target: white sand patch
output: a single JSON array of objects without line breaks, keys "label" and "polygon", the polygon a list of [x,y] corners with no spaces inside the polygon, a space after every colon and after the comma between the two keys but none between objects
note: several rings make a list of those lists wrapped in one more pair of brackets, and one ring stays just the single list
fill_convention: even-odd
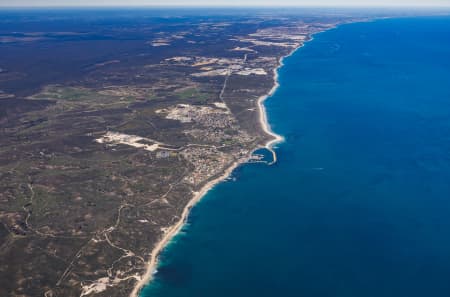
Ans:
[{"label": "white sand patch", "polygon": [[290,39],[298,41],[305,41],[307,36],[305,35],[292,35],[294,36],[290,36]]},{"label": "white sand patch", "polygon": [[149,44],[155,47],[163,46],[167,46],[170,45],[171,40],[169,39],[163,38],[159,38],[151,41],[148,41],[147,44]]},{"label": "white sand patch", "polygon": [[171,44],[164,42],[154,42],[150,44],[154,47],[168,46]]},{"label": "white sand patch", "polygon": [[[101,293],[107,289],[107,287],[112,287],[123,281],[126,281],[130,279],[135,279],[136,281],[140,281],[142,280],[140,276],[136,274],[137,275],[131,275],[127,277],[123,278],[116,277],[121,274],[122,276],[123,272],[119,270],[115,273],[116,275],[117,276],[113,279],[108,277],[103,277],[98,279],[91,284],[89,285],[83,285],[82,281],[81,286],[82,291],[80,295],[80,297],[87,296],[91,296],[95,294]],[[129,257],[135,255],[133,254],[126,254],[125,257]]]},{"label": "white sand patch", "polygon": [[107,132],[106,134],[99,138],[94,141],[103,144],[114,145],[123,144],[131,146],[138,148],[142,148],[152,152],[156,150],[160,147],[161,143],[155,141],[150,139],[134,135],[130,135],[116,132]]},{"label": "white sand patch", "polygon": [[295,48],[299,46],[299,43],[287,42],[281,42],[265,41],[248,38],[245,38],[238,40],[242,42],[247,42],[251,43],[256,46],[273,46],[282,47]]},{"label": "white sand patch", "polygon": [[243,75],[245,76],[254,74],[255,75],[267,75],[267,73],[264,69],[260,68],[251,69],[247,68],[245,69],[237,72],[235,73],[239,75]]},{"label": "white sand patch", "polygon": [[0,99],[14,98],[15,96],[14,94],[10,94],[5,92],[1,90],[0,91]]},{"label": "white sand patch", "polygon": [[197,62],[191,66],[196,67],[203,66],[212,64],[216,63],[219,59],[217,58],[197,58]]},{"label": "white sand patch", "polygon": [[238,64],[242,62],[242,60],[241,59],[233,58],[221,58],[216,62],[220,65],[227,65]]},{"label": "white sand patch", "polygon": [[233,70],[239,70],[243,68],[243,66],[238,64],[232,64],[234,65],[230,65],[228,68],[228,69]]},{"label": "white sand patch", "polygon": [[227,105],[225,103],[221,102],[216,102],[212,103],[217,107],[219,108],[226,109],[227,109]]},{"label": "white sand patch", "polygon": [[174,62],[187,62],[192,61],[193,58],[189,57],[179,56],[175,57],[165,59],[165,61]]},{"label": "white sand patch", "polygon": [[191,74],[192,76],[197,77],[202,77],[219,76],[226,76],[229,74],[230,70],[228,69],[218,69],[214,70],[203,72]]},{"label": "white sand patch", "polygon": [[300,26],[296,26],[291,28],[287,31],[285,27],[275,27],[263,29],[260,29],[256,32],[248,35],[252,37],[256,37],[264,39],[279,40],[292,40],[303,41],[307,38],[307,34],[303,32],[307,31],[308,25],[302,25]]},{"label": "white sand patch", "polygon": [[80,297],[85,296],[87,296],[91,294],[94,294],[102,292],[106,290],[108,285],[109,285],[110,281],[108,277],[104,277],[97,280],[93,283],[90,285],[82,285],[82,292],[80,296]]},{"label": "white sand patch", "polygon": [[251,52],[255,52],[257,51],[248,47],[236,47],[232,49],[229,50],[232,51],[238,51]]},{"label": "white sand patch", "polygon": [[[229,113],[228,109],[224,110],[223,111],[222,106],[220,109],[207,106],[195,106],[187,104],[178,104],[170,109],[160,110],[160,113],[164,112],[167,113],[166,119],[178,120],[182,123],[188,123],[196,121],[197,122],[203,122],[208,115],[221,114],[227,114]],[[226,105],[224,103],[225,107],[226,109]]]},{"label": "white sand patch", "polygon": [[242,61],[240,59],[232,58],[218,58],[200,57],[196,57],[196,62],[191,66],[195,67],[199,67],[213,64],[218,65],[229,65],[238,64]]}]

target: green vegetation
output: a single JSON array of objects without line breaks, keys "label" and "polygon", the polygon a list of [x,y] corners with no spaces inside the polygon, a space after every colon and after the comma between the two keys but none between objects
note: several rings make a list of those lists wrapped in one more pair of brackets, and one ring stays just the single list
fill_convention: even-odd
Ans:
[{"label": "green vegetation", "polygon": [[198,89],[194,87],[192,88],[185,89],[183,90],[175,93],[178,98],[185,100],[192,100],[197,103],[205,103],[212,97],[210,93],[203,92]]},{"label": "green vegetation", "polygon": [[[110,91],[91,89],[83,87],[77,87],[55,86],[55,85],[46,87],[41,93],[38,93],[32,97],[36,99],[51,99],[61,101],[66,103],[101,104],[116,104],[133,102],[137,99],[135,95],[141,95],[133,90],[118,90]],[[147,99],[154,98],[150,91],[142,95]]]},{"label": "green vegetation", "polygon": [[69,87],[51,86],[46,88],[43,92],[38,94],[34,96],[34,98],[47,99],[65,100],[72,101],[88,101],[107,100],[109,96],[102,95],[92,90],[86,88],[76,87]]}]

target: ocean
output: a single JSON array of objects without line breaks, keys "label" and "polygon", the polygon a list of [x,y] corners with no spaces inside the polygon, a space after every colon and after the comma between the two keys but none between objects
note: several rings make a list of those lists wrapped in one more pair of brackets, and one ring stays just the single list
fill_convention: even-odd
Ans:
[{"label": "ocean", "polygon": [[187,224],[161,255],[158,270],[153,281],[141,291],[141,297],[238,297],[259,296],[348,297],[450,296],[450,17],[417,17],[348,24],[320,34],[284,62],[285,66],[280,71],[280,88],[265,103],[272,128],[287,139],[277,146],[278,161],[275,165],[251,164],[240,166],[233,174],[233,179],[217,185],[192,211]]}]

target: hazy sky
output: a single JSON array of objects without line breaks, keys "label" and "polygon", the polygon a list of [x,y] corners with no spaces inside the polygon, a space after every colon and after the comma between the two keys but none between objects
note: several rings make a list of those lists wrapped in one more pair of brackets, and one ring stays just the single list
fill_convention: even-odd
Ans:
[{"label": "hazy sky", "polygon": [[450,6],[450,0],[360,0],[211,0],[123,0],[0,0],[0,6],[127,6],[146,5],[150,6],[159,5],[183,5],[181,6],[195,5],[212,6],[210,5],[221,6],[227,5],[236,6],[300,6]]}]

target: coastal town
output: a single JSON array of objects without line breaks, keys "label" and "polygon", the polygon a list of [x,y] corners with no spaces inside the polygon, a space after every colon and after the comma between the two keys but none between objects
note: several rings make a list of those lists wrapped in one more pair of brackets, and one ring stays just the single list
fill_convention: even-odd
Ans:
[{"label": "coastal town", "polygon": [[[270,130],[263,103],[277,88],[277,70],[282,64],[282,59],[291,54],[318,33],[354,19],[346,16],[271,17],[253,16],[170,19],[173,23],[161,25],[158,19],[142,19],[140,26],[111,26],[106,33],[96,23],[84,29],[93,31],[52,33],[34,32],[17,33],[13,40],[0,36],[0,41],[41,55],[39,48],[43,42],[85,52],[83,63],[67,57],[62,71],[58,63],[45,73],[65,73],[70,69],[70,75],[42,76],[42,64],[24,69],[1,65],[0,95],[5,112],[0,114],[1,136],[4,140],[0,155],[0,239],[1,245],[0,296],[137,296],[156,268],[159,253],[186,221],[191,208],[211,187],[227,178],[236,167],[254,157],[252,153],[261,146],[269,149],[277,161],[272,146],[283,139]],[[121,40],[132,38],[133,46],[128,48]],[[24,59],[19,53],[10,59]]]}]

